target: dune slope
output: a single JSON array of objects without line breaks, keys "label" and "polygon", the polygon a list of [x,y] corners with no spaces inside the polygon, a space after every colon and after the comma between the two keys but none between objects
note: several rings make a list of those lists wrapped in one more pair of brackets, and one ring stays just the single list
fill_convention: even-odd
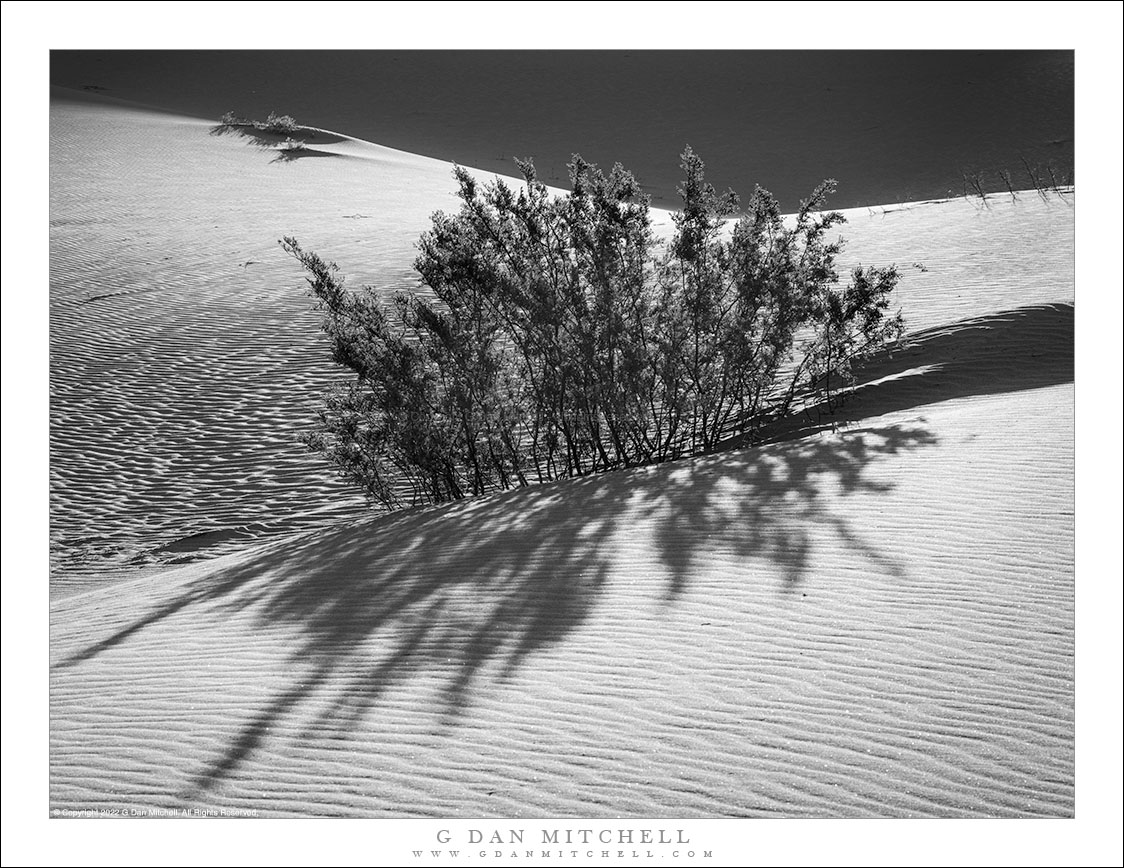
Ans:
[{"label": "dune slope", "polygon": [[329,522],[361,508],[361,500],[300,444],[299,433],[313,425],[320,396],[339,375],[333,368],[297,263],[279,249],[278,239],[293,234],[310,248],[348,263],[349,280],[397,290],[414,285],[412,245],[435,209],[455,205],[450,165],[333,135],[319,135],[300,158],[286,161],[266,143],[232,134],[219,135],[206,123],[55,88],[51,132],[51,283],[50,314],[52,591],[61,594],[108,582],[137,567],[223,551],[262,536]]},{"label": "dune slope", "polygon": [[262,550],[63,600],[52,609],[52,806],[225,805],[282,813],[402,815],[1053,815],[1072,811],[1072,454],[1055,433],[1069,423],[1072,390],[1060,384],[1023,393],[969,397],[871,418],[848,429],[715,458],[531,490],[313,533]]},{"label": "dune slope", "polygon": [[[1071,203],[1026,195],[849,212],[847,260],[904,268],[901,297],[914,336],[908,348],[864,369],[864,384],[839,414],[811,414],[778,442],[708,457],[373,518],[286,438],[334,374],[323,361],[296,267],[274,253],[275,236],[297,234],[360,282],[407,281],[405,253],[435,207],[449,207],[449,166],[341,139],[337,157],[271,164],[267,153],[226,137],[208,137],[206,125],[117,106],[58,103],[70,114],[52,146],[52,535],[58,541],[58,592],[51,608],[51,808],[253,808],[269,816],[1070,816],[1073,812],[1073,284]],[[197,527],[233,535],[209,550],[223,555],[139,578],[85,581],[82,566],[124,563]],[[157,192],[130,204],[112,153],[128,152],[136,179],[170,173]],[[101,558],[69,536],[119,537],[125,554]],[[103,136],[91,165],[54,163],[56,153],[79,156],[81,134]]]}]

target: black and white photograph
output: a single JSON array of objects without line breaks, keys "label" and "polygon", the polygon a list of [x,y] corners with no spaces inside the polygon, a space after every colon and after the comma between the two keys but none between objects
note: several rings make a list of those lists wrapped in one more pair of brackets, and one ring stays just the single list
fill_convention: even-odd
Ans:
[{"label": "black and white photograph", "polygon": [[[229,4],[149,4],[159,21],[117,31],[129,4],[42,4],[102,23],[91,31],[37,17],[26,75],[6,59],[27,4],[5,3],[4,294],[5,862],[100,864],[122,853],[84,851],[83,838],[147,842],[146,864],[177,864],[196,846],[233,864],[828,864],[1012,864],[1120,864],[1120,5],[1031,3],[1011,36],[998,4],[506,4],[323,4]],[[313,817],[379,822],[331,826],[367,842],[349,856],[288,841]],[[817,841],[787,820],[1049,820],[1053,823],[817,826]],[[12,800],[43,830],[38,844],[19,838]],[[1068,8],[1103,40],[1085,49],[1074,21],[1049,32]],[[278,850],[226,852],[242,830]],[[1089,93],[1110,141],[1081,124]],[[918,42],[960,19],[965,39]],[[1083,429],[1079,397],[1094,394],[1097,419]],[[890,29],[865,31],[884,5]],[[834,39],[823,21],[853,17]],[[16,90],[33,116],[13,116]]]}]

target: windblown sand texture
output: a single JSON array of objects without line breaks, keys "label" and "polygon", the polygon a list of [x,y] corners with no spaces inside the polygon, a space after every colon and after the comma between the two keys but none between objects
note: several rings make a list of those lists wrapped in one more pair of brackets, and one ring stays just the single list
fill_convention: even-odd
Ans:
[{"label": "windblown sand texture", "polygon": [[138,566],[175,560],[308,523],[328,523],[361,507],[363,500],[337,480],[297,440],[301,431],[313,427],[321,395],[336,377],[298,264],[279,249],[277,240],[290,233],[325,256],[365,262],[349,271],[349,280],[394,288],[413,287],[412,246],[433,209],[454,205],[449,165],[332,135],[319,135],[298,160],[285,162],[274,140],[220,134],[207,122],[120,106],[105,98],[59,92],[52,104],[51,273],[52,546],[55,589],[66,592]]},{"label": "windblown sand texture", "polygon": [[[433,509],[374,516],[295,440],[335,376],[297,267],[275,244],[286,233],[341,265],[352,284],[412,285],[412,245],[434,209],[454,207],[450,165],[334,135],[321,135],[311,155],[287,162],[237,136],[210,135],[208,123],[57,91],[52,118],[51,337],[52,441],[51,808],[253,808],[265,815],[428,816],[1070,816],[1073,812],[1073,196],[1024,194],[848,211],[846,263],[899,264],[910,346],[867,366],[857,395],[835,416],[812,416],[777,442],[700,459],[514,491]],[[135,570],[200,555],[217,556],[135,577]]]}]

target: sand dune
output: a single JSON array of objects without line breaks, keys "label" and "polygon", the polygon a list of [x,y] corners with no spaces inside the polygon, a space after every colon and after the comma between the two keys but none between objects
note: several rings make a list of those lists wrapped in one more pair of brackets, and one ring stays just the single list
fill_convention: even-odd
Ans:
[{"label": "sand dune", "polygon": [[[544,178],[563,178],[574,150],[596,164],[624,163],[662,208],[678,206],[679,156],[688,143],[707,160],[719,190],[729,185],[748,196],[756,182],[764,183],[790,211],[826,176],[842,181],[836,202],[847,207],[959,194],[964,188],[963,170],[983,170],[983,183],[1005,189],[998,173],[1005,168],[1029,183],[1020,160],[1063,177],[1073,170],[1074,58],[1073,51],[908,51],[887,43],[872,51],[839,50],[834,50],[704,51],[538,51],[505,44],[502,51],[197,51],[180,53],[94,50],[51,52],[51,82],[177,109],[182,114],[210,118],[230,109],[260,117],[272,110],[285,111],[304,121],[429,156],[509,174],[512,156],[533,156]],[[790,25],[782,18],[771,26],[755,13],[752,26],[763,31]],[[636,19],[624,12],[619,30],[632,31]],[[614,29],[603,16],[598,27]]]},{"label": "sand dune", "polygon": [[[812,413],[766,446],[381,517],[372,515],[293,439],[334,377],[296,268],[275,246],[285,233],[339,263],[354,284],[410,285],[411,246],[433,210],[454,205],[449,165],[334,135],[312,145],[324,158],[283,161],[235,136],[211,135],[205,123],[56,92],[52,130],[51,388],[52,408],[51,807],[252,807],[267,815],[462,816],[1069,816],[1073,815],[1073,195],[944,201],[848,211],[846,263],[899,264],[911,344],[866,366],[858,393],[833,417]],[[219,556],[132,579],[133,570],[204,554]]]},{"label": "sand dune", "polygon": [[304,535],[258,551],[63,600],[52,609],[52,807],[228,805],[279,813],[465,816],[1060,815],[1072,812],[1072,450],[1063,436],[1072,412],[1072,388],[1062,385],[1021,393],[974,396],[864,420],[848,430],[677,465],[546,487]]},{"label": "sand dune", "polygon": [[298,267],[276,244],[283,235],[295,235],[310,248],[347,264],[350,281],[397,289],[417,285],[412,269],[414,243],[435,209],[455,206],[450,165],[337,136],[319,136],[311,150],[327,158],[277,162],[278,151],[257,149],[238,136],[216,135],[206,123],[55,89],[51,149],[51,490],[53,590],[65,593],[146,565],[186,556],[190,548],[222,551],[224,541],[329,522],[358,510],[362,501],[299,444],[299,432],[313,424],[319,397],[340,374],[333,369]]}]

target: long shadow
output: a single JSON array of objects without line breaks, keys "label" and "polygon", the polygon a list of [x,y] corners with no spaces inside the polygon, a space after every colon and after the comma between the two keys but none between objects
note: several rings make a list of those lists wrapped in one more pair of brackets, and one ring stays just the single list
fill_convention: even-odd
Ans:
[{"label": "long shadow", "polygon": [[[1027,306],[910,334],[902,348],[876,355],[856,369],[856,388],[839,403],[818,403],[803,412],[771,424],[757,434],[756,443],[780,442],[836,427],[840,424],[959,398],[1015,392],[1074,382],[1074,305],[1066,303]],[[729,448],[749,444],[736,440],[725,445]]]},{"label": "long shadow", "polygon": [[888,490],[867,472],[869,466],[887,456],[936,442],[924,428],[901,426],[791,443],[522,489],[436,508],[395,513],[327,533],[307,535],[273,547],[248,562],[188,583],[173,599],[106,638],[56,664],[56,669],[77,665],[190,608],[207,620],[249,619],[263,630],[295,625],[298,636],[286,667],[287,681],[196,776],[188,798],[211,789],[234,772],[272,730],[299,725],[310,739],[348,731],[377,710],[391,688],[402,683],[432,685],[434,700],[427,708],[442,728],[457,724],[479,684],[507,680],[533,655],[573,635],[594,613],[610,580],[621,541],[641,533],[663,567],[651,576],[656,596],[670,606],[688,586],[700,560],[718,549],[733,558],[763,558],[777,564],[783,577],[777,593],[789,592],[801,582],[825,526],[893,573],[899,568],[825,504],[826,493]]},{"label": "long shadow", "polygon": [[308,158],[327,158],[344,159],[343,155],[302,146],[296,147],[285,147],[274,149],[276,154],[270,162],[275,163],[281,162],[286,163]]},{"label": "long shadow", "polygon": [[303,158],[317,157],[342,158],[343,155],[317,149],[309,146],[338,143],[345,140],[343,136],[309,127],[298,127],[291,131],[277,131],[256,127],[251,123],[225,124],[221,123],[211,127],[209,135],[216,136],[232,135],[247,139],[247,144],[257,149],[273,152],[275,155],[271,162],[292,162]]},{"label": "long shadow", "polygon": [[345,140],[344,136],[313,128],[299,126],[290,131],[277,131],[255,127],[252,123],[236,124],[219,124],[210,127],[210,135],[215,136],[231,135],[249,139],[251,144],[264,148],[274,148],[289,139],[300,141],[308,145],[320,145],[337,143]]},{"label": "long shadow", "polygon": [[[627,508],[640,507],[647,516],[665,515],[659,544],[674,593],[686,580],[697,537],[717,525],[707,500],[729,481],[746,490],[736,507],[738,515],[752,517],[758,530],[744,545],[787,552],[786,563],[798,580],[806,544],[788,525],[769,520],[777,499],[785,498],[810,510],[818,495],[817,478],[834,477],[845,492],[876,489],[864,469],[875,458],[935,442],[923,428],[851,429],[837,442],[801,443],[796,438],[830,428],[847,419],[869,417],[955,398],[1039,388],[1073,381],[1073,305],[1037,305],[913,334],[903,349],[873,359],[862,368],[859,390],[829,418],[824,406],[817,422],[804,415],[781,421],[767,432],[772,451],[746,450],[678,464],[580,479],[427,510],[413,510],[379,518],[361,531],[348,530],[296,541],[247,565],[190,587],[179,597],[118,632],[54,665],[64,667],[85,660],[189,605],[219,599],[238,600],[240,605],[269,602],[265,617],[303,620],[317,636],[353,630],[354,613],[363,612],[358,630],[374,629],[393,613],[456,585],[499,589],[506,600],[495,612],[498,622],[525,624],[524,650],[560,637],[584,609],[581,598],[601,581],[604,563],[598,552]],[[250,592],[255,577],[278,571],[294,582],[260,586]],[[473,643],[478,652],[486,646],[487,620]],[[363,602],[370,601],[385,613],[368,619]],[[561,605],[544,615],[536,605],[554,601]]]},{"label": "long shadow", "polygon": [[931,329],[911,335],[904,350],[876,358],[862,369],[867,382],[895,376],[920,368],[924,371],[910,384],[918,387],[915,395],[894,380],[863,389],[863,400],[872,404],[880,403],[894,409],[941,401],[968,396],[997,394],[1040,388],[1074,381],[1074,305],[1058,303],[1029,306],[959,322],[947,327]]},{"label": "long shadow", "polygon": [[902,577],[905,572],[895,559],[865,540],[862,532],[826,502],[860,493],[885,494],[893,487],[870,473],[871,465],[890,456],[938,444],[937,437],[922,424],[851,429],[837,437],[793,440],[696,460],[688,473],[678,473],[657,491],[642,488],[641,495],[659,516],[656,549],[666,570],[665,600],[671,601],[686,588],[706,546],[717,540],[727,554],[739,559],[766,558],[782,576],[781,592],[793,592],[805,578],[815,553],[815,542],[825,530],[835,534],[849,549],[858,550],[889,575]]},{"label": "long shadow", "polygon": [[[456,725],[479,684],[507,680],[533,655],[564,640],[588,621],[608,587],[622,538],[649,543],[663,570],[651,578],[665,605],[674,605],[708,556],[766,560],[781,577],[777,593],[792,593],[804,580],[824,536],[863,554],[876,570],[900,577],[902,569],[891,554],[878,550],[837,506],[839,497],[891,490],[872,468],[888,457],[938,442],[923,425],[848,428],[834,437],[800,436],[828,425],[789,419],[771,444],[690,460],[524,489],[438,507],[385,515],[349,527],[298,537],[264,551],[250,561],[191,582],[163,605],[54,665],[57,670],[76,666],[191,608],[208,619],[248,618],[262,630],[288,625],[297,627],[286,683],[196,775],[188,797],[210,790],[234,773],[274,729],[299,725],[307,739],[349,731],[377,710],[395,685],[432,685],[434,717],[441,726]],[[954,398],[1044,387],[1073,380],[1072,305],[1042,305],[976,319],[912,336],[906,349],[873,360],[862,369],[862,386],[835,419],[869,417]]]},{"label": "long shadow", "polygon": [[[922,425],[851,428],[834,437],[796,437],[827,426],[803,421],[778,430],[772,444],[686,461],[552,484],[434,508],[392,514],[333,531],[291,539],[245,563],[185,585],[174,598],[112,634],[59,662],[54,668],[73,667],[192,607],[210,618],[249,617],[262,629],[295,624],[299,637],[290,655],[288,681],[196,775],[189,796],[207,791],[235,772],[276,727],[301,721],[306,738],[350,730],[378,708],[390,689],[419,674],[436,692],[434,712],[441,725],[456,725],[478,683],[509,679],[530,656],[568,637],[590,619],[611,578],[618,535],[646,534],[662,568],[663,600],[669,606],[687,589],[703,558],[720,550],[724,557],[766,559],[781,576],[778,594],[799,588],[825,535],[864,554],[874,569],[901,576],[902,568],[831,504],[853,493],[890,491],[871,466],[891,455],[936,444],[936,437]],[[959,397],[1036,388],[1073,380],[1072,305],[1043,305],[972,320],[914,335],[906,349],[873,360],[862,369],[862,386],[835,419],[868,417]]]}]

